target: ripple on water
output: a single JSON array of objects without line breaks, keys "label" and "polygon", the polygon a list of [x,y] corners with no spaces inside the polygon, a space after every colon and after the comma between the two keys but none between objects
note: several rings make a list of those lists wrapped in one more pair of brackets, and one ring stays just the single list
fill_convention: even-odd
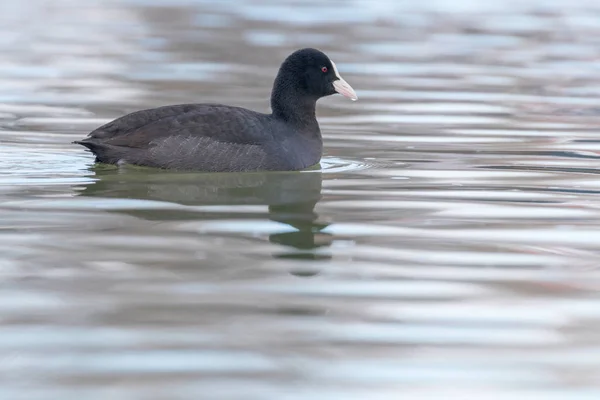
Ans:
[{"label": "ripple on water", "polygon": [[378,167],[378,162],[372,162],[347,160],[335,157],[326,156],[321,159],[320,163],[321,167],[321,171],[325,174],[342,173],[351,173],[357,171],[366,170]]}]

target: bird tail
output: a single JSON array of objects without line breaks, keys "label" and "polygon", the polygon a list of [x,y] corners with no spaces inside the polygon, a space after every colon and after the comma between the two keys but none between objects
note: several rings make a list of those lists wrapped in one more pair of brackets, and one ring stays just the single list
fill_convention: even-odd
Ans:
[{"label": "bird tail", "polygon": [[111,164],[117,163],[121,159],[122,151],[115,146],[113,146],[96,141],[87,139],[88,140],[74,141],[73,140],[72,144],[78,144],[83,146],[87,148],[96,158],[96,162]]}]

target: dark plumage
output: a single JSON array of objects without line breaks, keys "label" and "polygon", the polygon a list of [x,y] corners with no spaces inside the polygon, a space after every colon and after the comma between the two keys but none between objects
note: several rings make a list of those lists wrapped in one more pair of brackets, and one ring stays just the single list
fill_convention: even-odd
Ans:
[{"label": "dark plumage", "polygon": [[86,139],[74,142],[88,148],[96,157],[96,162],[111,164],[125,163],[146,166],[180,170],[215,171],[300,170],[319,163],[322,153],[322,139],[315,113],[316,102],[319,98],[339,93],[356,101],[356,93],[340,76],[334,63],[323,53],[314,49],[302,49],[293,53],[282,63],[272,89],[271,100],[272,114],[265,114],[242,108],[215,104],[189,104],[168,106],[134,112],[117,119],[91,132]]}]

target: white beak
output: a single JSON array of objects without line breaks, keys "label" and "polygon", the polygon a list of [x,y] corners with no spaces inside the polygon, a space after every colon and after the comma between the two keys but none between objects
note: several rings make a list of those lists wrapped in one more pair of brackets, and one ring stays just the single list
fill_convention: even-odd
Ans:
[{"label": "white beak", "polygon": [[336,66],[334,62],[330,60],[332,65],[334,69],[335,74],[338,79],[333,82],[333,86],[335,91],[340,94],[354,101],[358,99],[357,95],[353,88],[340,76]]}]

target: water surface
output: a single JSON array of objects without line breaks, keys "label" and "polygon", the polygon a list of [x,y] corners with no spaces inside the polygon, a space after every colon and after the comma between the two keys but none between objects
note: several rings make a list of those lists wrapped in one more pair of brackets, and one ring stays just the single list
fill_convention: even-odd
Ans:
[{"label": "water surface", "polygon": [[[600,6],[593,1],[510,1],[485,6],[478,2],[340,1],[277,1],[38,0],[0,4],[0,391],[1,399],[64,399],[79,396],[91,399],[438,399],[447,397],[493,399],[597,399],[600,395],[600,183],[599,175],[600,71]],[[69,143],[106,121],[134,110],[174,103],[221,102],[268,112],[270,86],[281,60],[297,47],[319,47],[328,53],[360,95],[357,103],[338,96],[320,100],[318,112],[327,150],[319,169],[292,173],[204,174],[94,167],[92,155]]]}]

